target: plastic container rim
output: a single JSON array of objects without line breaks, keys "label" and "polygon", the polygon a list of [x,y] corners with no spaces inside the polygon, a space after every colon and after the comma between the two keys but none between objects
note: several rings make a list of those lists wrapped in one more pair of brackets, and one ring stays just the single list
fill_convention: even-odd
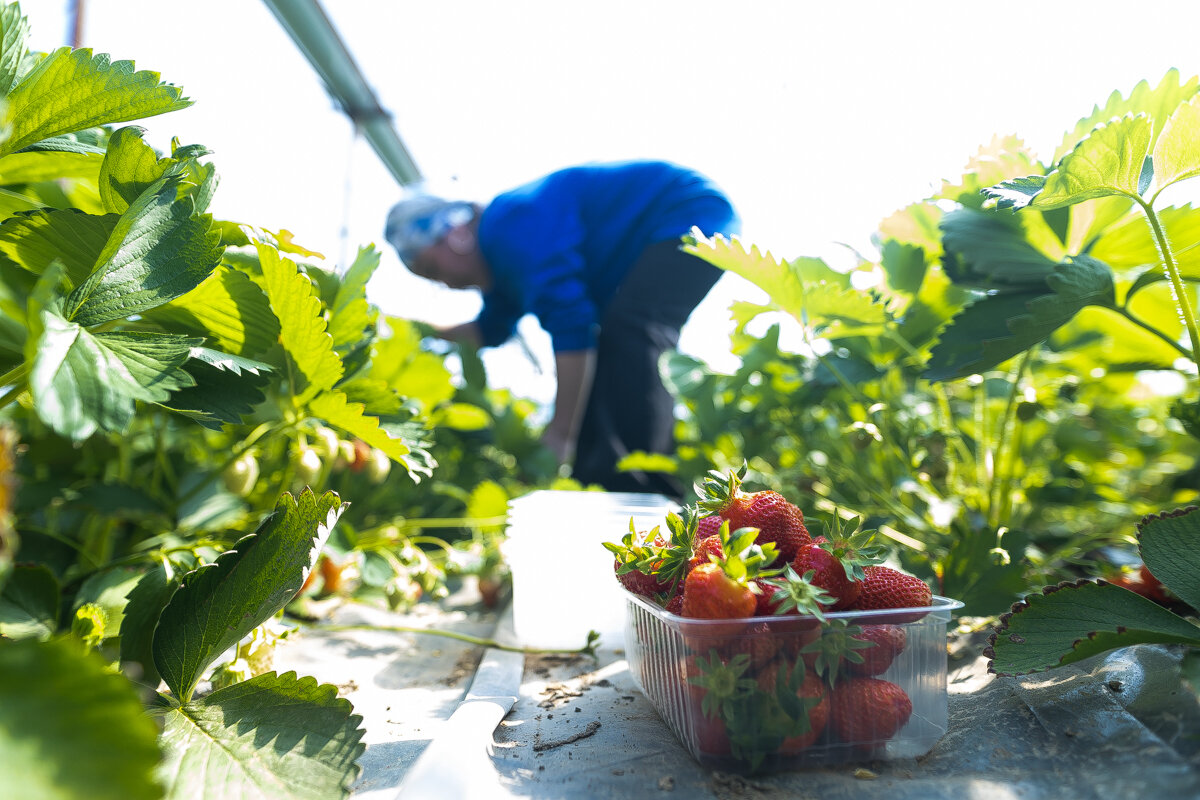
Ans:
[{"label": "plastic container rim", "polygon": [[[683,616],[674,614],[640,596],[629,591],[622,586],[617,587],[627,600],[640,606],[665,622],[676,625],[685,624],[689,626],[726,625],[739,622],[749,624],[761,623],[773,620],[794,621],[798,619],[819,619],[812,615],[781,615],[718,619],[707,619]],[[964,607],[964,603],[958,600],[937,595],[933,595],[929,606],[881,609],[849,610],[824,613],[825,620],[854,619],[919,614],[923,617],[942,612],[950,612]]]}]

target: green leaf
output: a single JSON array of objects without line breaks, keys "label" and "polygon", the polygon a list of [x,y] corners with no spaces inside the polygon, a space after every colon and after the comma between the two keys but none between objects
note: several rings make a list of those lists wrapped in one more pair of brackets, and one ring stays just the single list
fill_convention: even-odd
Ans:
[{"label": "green leaf", "polygon": [[879,238],[884,241],[893,239],[902,244],[923,248],[930,260],[935,260],[941,254],[941,235],[939,224],[944,213],[941,208],[931,203],[914,204],[894,213],[880,223]]},{"label": "green leaf", "polygon": [[160,676],[154,663],[152,646],[154,630],[162,611],[181,582],[182,576],[160,564],[146,572],[128,594],[124,610],[124,618],[120,626],[120,661],[129,664],[136,664],[139,668],[134,679],[143,684],[157,689],[160,681]]},{"label": "green leaf", "polygon": [[115,131],[110,137],[99,177],[100,196],[106,211],[123,214],[138,197],[161,177],[166,170],[168,164],[160,162],[156,152],[142,140],[144,129],[136,126],[128,126]]},{"label": "green leaf", "polygon": [[[1009,531],[1002,538],[972,531],[969,535],[958,535],[940,565],[942,578],[941,592],[964,603],[961,614],[967,616],[980,616],[993,615],[1009,608],[1026,587],[1024,556],[1027,538],[1018,531]],[[1003,548],[1004,554],[997,553],[997,548]]]},{"label": "green leaf", "polygon": [[40,564],[19,564],[14,564],[0,595],[0,635],[15,639],[28,637],[47,638],[57,632],[60,601],[60,590],[58,582],[48,567]]},{"label": "green leaf", "polygon": [[952,380],[991,369],[1044,340],[1088,305],[1095,305],[1112,308],[1115,302],[1115,290],[1111,270],[1103,263],[1086,256],[1079,256],[1057,265],[1045,283],[1050,292],[1041,292],[1034,289],[1015,293],[989,295],[964,309],[942,333],[940,341],[933,347],[924,376],[931,381]]},{"label": "green leaf", "polygon": [[96,261],[97,268],[68,298],[68,317],[86,327],[142,313],[187,293],[204,281],[219,264],[223,250],[209,216],[194,214],[191,199],[176,199],[181,176],[175,171],[166,174],[143,192],[120,218],[113,232]]},{"label": "green leaf", "polygon": [[679,464],[676,459],[668,455],[638,451],[627,455],[621,458],[616,465],[617,470],[621,472],[636,471],[675,474],[679,472]]},{"label": "green leaf", "polygon": [[85,603],[94,603],[102,608],[106,616],[107,636],[117,636],[124,622],[124,611],[126,604],[126,597],[142,577],[142,569],[129,567],[115,567],[94,573],[81,584],[73,602],[72,611],[76,610]]},{"label": "green leaf", "polygon": [[692,236],[685,238],[683,250],[706,260],[722,269],[739,275],[766,291],[772,302],[808,328],[832,338],[877,330],[886,319],[885,307],[867,294],[842,285],[840,280],[812,280],[805,277],[814,270],[813,259],[799,259],[793,263],[777,261],[769,252],[763,253],[754,245],[748,253],[738,239],[728,240],[719,235],[708,240],[695,229]]},{"label": "green leaf", "polygon": [[880,265],[887,277],[888,286],[895,291],[914,294],[919,291],[928,266],[924,249],[918,246],[902,243],[890,238],[882,245]]},{"label": "green leaf", "polygon": [[403,456],[409,452],[409,448],[403,441],[390,437],[386,431],[381,429],[378,418],[364,414],[364,406],[360,403],[350,403],[342,392],[325,392],[313,399],[308,405],[308,409],[311,414],[324,420],[330,425],[341,429],[387,454],[392,460],[403,463]]},{"label": "green leaf", "polygon": [[190,385],[193,380],[180,367],[198,340],[166,334],[112,332],[94,334],[46,309],[39,317],[43,328],[29,374],[29,385],[38,416],[61,435],[77,439],[85,438],[98,429],[115,432],[123,432],[132,418],[135,401],[159,402],[167,399],[171,391]]},{"label": "green leaf", "polygon": [[343,365],[333,348],[333,340],[326,329],[322,305],[309,278],[302,274],[291,260],[281,257],[275,247],[256,245],[262,266],[266,293],[273,311],[280,324],[280,341],[292,365],[295,383],[291,391],[300,403],[305,403],[324,391],[332,389],[343,375]]},{"label": "green leaf", "polygon": [[27,184],[66,179],[74,179],[93,183],[98,180],[103,159],[97,154],[86,153],[48,152],[20,152],[0,158],[0,181],[5,185]]},{"label": "green leaf", "polygon": [[983,190],[996,184],[1029,175],[1037,171],[1040,165],[1032,151],[1016,136],[1001,136],[997,135],[986,145],[980,147],[975,156],[970,159],[958,184],[943,182],[940,192],[933,198],[950,200],[968,207],[979,208],[984,201]]},{"label": "green leaf", "polygon": [[329,330],[335,348],[343,348],[361,341],[365,331],[373,325],[373,314],[367,301],[366,288],[368,282],[380,264],[381,254],[371,246],[359,248],[357,256],[343,277],[330,310]]},{"label": "green leaf", "polygon": [[1017,217],[964,209],[948,213],[941,222],[945,252],[944,265],[947,274],[955,283],[990,289],[1002,289],[1009,286],[1041,285],[1054,271],[1056,263],[1031,245],[1026,238],[1024,228]]},{"label": "green leaf", "polygon": [[216,349],[244,356],[254,356],[264,353],[280,339],[280,325],[263,290],[243,272],[221,265],[195,289],[147,313],[147,318],[181,327],[185,331],[207,336]]},{"label": "green leaf", "polygon": [[982,190],[985,196],[999,209],[1020,209],[1029,205],[1044,190],[1047,178],[1042,175],[1031,175],[1023,177],[1013,178]]},{"label": "green leaf", "polygon": [[172,410],[193,418],[210,429],[219,430],[222,423],[238,424],[266,399],[265,389],[271,381],[268,377],[255,371],[243,370],[230,370],[203,360],[193,358],[183,367],[194,380],[195,385],[173,393],[162,405]]},{"label": "green leaf", "polygon": [[1193,76],[1185,83],[1180,83],[1178,69],[1170,68],[1156,87],[1152,88],[1146,80],[1137,83],[1126,99],[1117,91],[1113,92],[1103,107],[1097,106],[1089,116],[1080,120],[1065,137],[1055,152],[1051,163],[1056,164],[1069,153],[1097,126],[1128,114],[1146,113],[1154,123],[1155,132],[1161,131],[1166,120],[1180,104],[1187,101],[1200,91],[1200,78]]},{"label": "green leaf", "polygon": [[1073,584],[1061,584],[1030,595],[1002,617],[986,654],[992,659],[989,670],[1000,675],[1016,675],[1042,671],[1081,660],[1113,648],[1143,643],[1175,643],[1200,646],[1200,628],[1151,601],[1126,589],[1102,582],[1081,581]]},{"label": "green leaf", "polygon": [[1088,199],[1112,195],[1139,196],[1145,159],[1150,153],[1153,122],[1144,114],[1122,118],[1098,127],[1061,161],[1057,169],[1046,176],[1044,188],[1031,199],[1031,205],[1044,210],[1066,206]]},{"label": "green leaf", "polygon": [[29,29],[27,18],[22,14],[18,3],[9,3],[0,9],[0,97],[7,95],[18,80],[21,64],[27,53],[26,43]]},{"label": "green leaf", "polygon": [[1155,193],[1172,184],[1200,174],[1200,104],[1196,96],[1189,101],[1180,105],[1166,122],[1159,135],[1153,151]]},{"label": "green leaf", "polygon": [[370,376],[383,382],[392,389],[417,402],[426,411],[436,408],[449,401],[455,396],[455,386],[443,357],[420,350],[420,336],[413,325],[403,320],[388,317],[385,328],[388,334],[375,339],[372,345]]},{"label": "green leaf", "polygon": [[86,797],[92,800],[156,800],[163,795],[154,775],[160,756],[155,722],[145,713],[133,685],[97,657],[80,649],[72,640],[28,641],[0,642],[0,773],[6,797],[27,800],[54,800]]},{"label": "green leaf", "polygon": [[1152,574],[1180,598],[1194,608],[1200,608],[1200,524],[1200,507],[1191,506],[1184,508],[1145,517],[1138,525],[1138,540],[1143,561]]},{"label": "green leaf", "polygon": [[220,655],[286,605],[300,589],[320,549],[345,507],[332,491],[319,498],[307,489],[295,499],[288,493],[281,496],[274,511],[253,534],[244,537],[214,562],[189,572],[160,616],[153,642],[154,662],[163,679],[182,703],[190,699],[200,675]]},{"label": "green leaf", "polygon": [[185,108],[192,102],[182,97],[179,88],[161,82],[157,72],[135,71],[131,61],[111,61],[107,54],[93,55],[91,50],[62,47],[42,59],[11,91],[7,98],[11,130],[10,138],[0,146],[0,155],[15,152],[46,138],[102,125],[139,119]]},{"label": "green leaf", "polygon": [[456,430],[467,431],[484,430],[491,426],[493,420],[489,413],[478,406],[468,403],[450,403],[439,407],[431,416],[431,423],[436,427],[443,427]]},{"label": "green leaf", "polygon": [[219,690],[199,700],[167,712],[162,740],[166,753],[161,770],[168,785],[167,798],[221,797],[226,800],[269,798],[273,800],[325,800],[346,797],[359,772],[358,760],[363,752],[361,720],[348,701],[337,697],[335,686],[319,685],[313,678],[297,678],[294,671],[277,676],[273,671]]},{"label": "green leaf", "polygon": [[52,262],[59,261],[65,267],[72,288],[85,281],[95,268],[98,257],[115,228],[119,219],[116,215],[89,215],[74,209],[46,209],[9,218],[0,223],[0,253],[34,274],[43,274]]}]

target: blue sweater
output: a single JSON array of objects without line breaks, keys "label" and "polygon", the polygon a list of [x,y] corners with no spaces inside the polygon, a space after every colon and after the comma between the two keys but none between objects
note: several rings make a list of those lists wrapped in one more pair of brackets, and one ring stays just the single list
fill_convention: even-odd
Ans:
[{"label": "blue sweater", "polygon": [[633,264],[647,245],[681,238],[696,225],[707,235],[739,233],[739,218],[722,192],[704,176],[673,164],[650,160],[570,167],[497,196],[482,213],[478,231],[479,245],[493,275],[492,289],[485,293],[478,323],[485,346],[494,346],[510,338],[523,314],[532,313],[549,335],[555,352],[593,348],[602,311]]}]

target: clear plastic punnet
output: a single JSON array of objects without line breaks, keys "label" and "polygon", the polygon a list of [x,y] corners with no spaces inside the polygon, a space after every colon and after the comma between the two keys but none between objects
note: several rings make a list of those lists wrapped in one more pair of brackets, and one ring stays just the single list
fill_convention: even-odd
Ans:
[{"label": "clear plastic punnet", "polygon": [[704,620],[680,617],[622,588],[626,601],[626,654],[632,676],[678,740],[699,763],[712,768],[748,772],[784,770],[863,761],[918,757],[929,752],[947,730],[947,623],[961,602],[934,595],[930,607],[827,613],[824,619],[792,615],[726,620]]}]

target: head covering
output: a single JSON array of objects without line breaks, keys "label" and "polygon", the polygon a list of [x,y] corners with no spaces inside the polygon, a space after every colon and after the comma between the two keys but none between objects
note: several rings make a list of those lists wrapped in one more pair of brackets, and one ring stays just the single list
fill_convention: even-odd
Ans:
[{"label": "head covering", "polygon": [[474,217],[475,209],[471,203],[462,201],[451,201],[430,194],[418,193],[405,198],[394,205],[388,215],[384,236],[393,245],[402,261],[409,265],[423,249],[436,243],[454,227],[467,223]]}]

